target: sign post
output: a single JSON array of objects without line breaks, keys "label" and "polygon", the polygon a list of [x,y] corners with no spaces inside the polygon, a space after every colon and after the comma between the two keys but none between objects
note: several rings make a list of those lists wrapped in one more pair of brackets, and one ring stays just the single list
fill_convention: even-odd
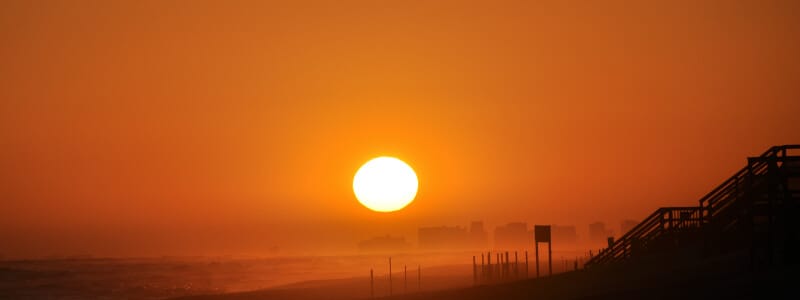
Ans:
[{"label": "sign post", "polygon": [[534,227],[536,260],[536,273],[539,278],[539,257],[538,253],[539,251],[538,242],[547,243],[548,247],[548,274],[552,276],[552,263],[551,230],[551,225],[535,225]]}]

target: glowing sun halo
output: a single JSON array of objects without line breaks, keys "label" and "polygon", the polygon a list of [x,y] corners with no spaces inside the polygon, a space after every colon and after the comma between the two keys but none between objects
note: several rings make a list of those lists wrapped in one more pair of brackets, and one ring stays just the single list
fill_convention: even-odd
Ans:
[{"label": "glowing sun halo", "polygon": [[356,197],[361,204],[372,210],[380,212],[390,212],[399,210],[403,208],[413,201],[416,195],[418,187],[418,179],[413,169],[406,163],[396,158],[390,157],[379,157],[371,160],[366,163],[356,172],[353,182],[353,189]]}]

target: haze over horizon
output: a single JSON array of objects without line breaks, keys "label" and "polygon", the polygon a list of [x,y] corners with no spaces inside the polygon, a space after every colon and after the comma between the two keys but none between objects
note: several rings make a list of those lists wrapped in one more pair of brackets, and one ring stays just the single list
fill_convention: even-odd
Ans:
[{"label": "haze over horizon", "polygon": [[[288,3],[189,1],[52,1],[45,5],[30,1],[4,1],[0,6],[0,250],[2,258],[23,258],[87,253],[100,256],[267,254],[275,247],[309,254],[355,250],[355,242],[377,235],[401,235],[414,240],[418,226],[467,225],[473,220],[483,220],[489,228],[512,221],[578,226],[580,235],[588,222],[603,221],[615,229],[621,219],[640,220],[660,206],[694,205],[698,199],[772,145],[800,143],[800,16],[800,1],[611,1],[607,4],[545,1],[396,1],[292,1]],[[353,195],[352,179],[361,164],[380,155],[396,156],[412,166],[420,179],[417,199],[401,211],[380,214],[362,207]]]}]

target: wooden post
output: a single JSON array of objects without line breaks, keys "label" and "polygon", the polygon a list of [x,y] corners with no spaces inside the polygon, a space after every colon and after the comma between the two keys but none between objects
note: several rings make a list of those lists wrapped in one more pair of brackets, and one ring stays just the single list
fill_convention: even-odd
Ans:
[{"label": "wooden post", "polygon": [[407,293],[407,267],[408,266],[404,265],[404,293]]},{"label": "wooden post", "polygon": [[473,271],[473,285],[477,285],[478,277],[477,273],[476,256],[474,256],[472,257]]},{"label": "wooden post", "polygon": [[505,261],[504,268],[505,278],[506,278],[510,277],[510,268],[509,257],[509,253],[507,250],[505,253]]},{"label": "wooden post", "polygon": [[502,262],[501,255],[498,251],[498,253],[496,253],[497,264],[496,265],[497,269],[498,279],[501,279],[502,277]]},{"label": "wooden post", "polygon": [[485,281],[486,272],[485,267],[484,255],[485,254],[481,253],[481,280],[484,281]]},{"label": "wooden post", "polygon": [[500,267],[500,269],[501,279],[505,279],[506,275],[505,269],[506,263],[503,253],[500,253],[500,261],[502,262],[499,267]]},{"label": "wooden post", "polygon": [[536,242],[535,245],[535,260],[536,274],[536,278],[539,278],[540,274],[539,269],[539,255],[538,242]]},{"label": "wooden post", "polygon": [[370,270],[370,298],[374,298],[374,275],[372,267]]},{"label": "wooden post", "polygon": [[491,256],[491,252],[487,252],[487,271],[488,279],[491,280],[492,280],[493,270],[492,271]]},{"label": "wooden post", "polygon": [[552,253],[551,242],[548,242],[548,253],[549,271],[549,276],[553,275],[552,274]]},{"label": "wooden post", "polygon": [[392,260],[390,256],[389,258],[389,294],[391,297],[392,293]]},{"label": "wooden post", "polygon": [[525,250],[525,277],[526,279],[529,278],[529,267],[528,252],[529,251]]},{"label": "wooden post", "polygon": [[515,279],[518,279],[519,277],[519,268],[518,255],[518,251],[515,251],[515,256],[514,254],[515,260],[514,271],[514,275]]}]

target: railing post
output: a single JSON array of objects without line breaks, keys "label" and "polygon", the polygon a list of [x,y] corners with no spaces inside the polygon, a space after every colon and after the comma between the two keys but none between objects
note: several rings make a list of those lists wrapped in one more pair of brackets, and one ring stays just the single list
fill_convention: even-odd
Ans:
[{"label": "railing post", "polygon": [[706,219],[705,213],[707,212],[707,208],[706,207],[707,203],[705,202],[701,202],[699,208],[700,209],[699,214],[699,219],[701,226],[705,223],[705,217]]},{"label": "railing post", "polygon": [[670,231],[673,231],[674,223],[674,216],[673,218],[674,211],[671,209],[669,209],[667,210],[668,214],[668,224]]}]

